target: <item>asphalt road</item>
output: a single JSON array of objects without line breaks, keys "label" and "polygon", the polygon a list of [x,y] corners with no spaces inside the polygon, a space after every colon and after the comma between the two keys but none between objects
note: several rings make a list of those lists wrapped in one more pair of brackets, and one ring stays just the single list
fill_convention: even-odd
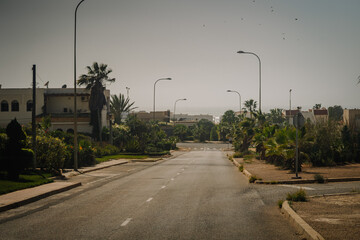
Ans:
[{"label": "asphalt road", "polygon": [[[218,150],[223,147],[215,144],[200,145],[193,145],[192,151],[183,154],[175,158],[155,163],[133,163],[109,168],[74,177],[70,181],[81,181],[84,186],[0,214],[0,239],[300,239],[286,219],[282,217],[276,205],[276,201],[297,186],[261,186],[248,183],[247,179],[226,158],[224,153]],[[316,190],[308,190],[323,192],[335,189],[330,184],[308,187]],[[337,190],[341,189],[352,188],[352,186],[335,185]]]}]

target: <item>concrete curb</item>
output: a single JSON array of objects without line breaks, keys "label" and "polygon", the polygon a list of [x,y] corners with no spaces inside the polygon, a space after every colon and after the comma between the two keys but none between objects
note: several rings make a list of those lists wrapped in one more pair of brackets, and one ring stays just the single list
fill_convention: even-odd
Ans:
[{"label": "concrete curb", "polygon": [[[61,184],[62,186],[56,187],[57,182],[53,182],[55,183],[50,183],[38,186],[38,188],[48,188],[53,184],[54,188],[49,190],[45,190],[40,193],[35,193],[32,188],[25,189],[14,192],[13,192],[0,196],[0,212],[6,211],[15,208],[34,202],[52,195],[66,191],[76,187],[81,186],[80,182],[75,183],[71,183]],[[26,197],[18,197],[20,193]]]},{"label": "concrete curb", "polygon": [[[248,178],[250,179],[253,175],[245,169],[243,169],[242,173]],[[241,165],[242,164],[240,164],[235,160],[233,159],[231,160],[235,166],[239,168]]]},{"label": "concrete curb", "polygon": [[[319,183],[315,180],[307,179],[301,179],[297,180],[288,180],[270,181],[258,181],[258,180],[254,183],[259,184],[300,184],[315,183]],[[356,181],[360,181],[360,177],[352,177],[348,178],[346,177],[344,178],[330,178],[326,179],[324,183],[333,182],[345,182]]]},{"label": "concrete curb", "polygon": [[75,176],[86,173],[90,172],[107,168],[114,166],[125,164],[126,164],[130,161],[127,160],[124,160],[124,161],[111,164],[101,166],[97,166],[87,169],[85,169],[77,171],[73,171],[63,174],[66,178],[72,177]]},{"label": "concrete curb", "polygon": [[317,232],[299,216],[289,205],[287,200],[282,205],[281,212],[289,219],[291,223],[297,230],[301,234],[305,235],[306,239],[317,240],[326,240]]}]

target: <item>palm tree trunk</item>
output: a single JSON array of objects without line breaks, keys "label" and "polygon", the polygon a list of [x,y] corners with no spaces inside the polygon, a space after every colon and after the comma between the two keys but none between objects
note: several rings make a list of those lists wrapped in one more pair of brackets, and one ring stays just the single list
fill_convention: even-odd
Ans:
[{"label": "palm tree trunk", "polygon": [[97,110],[98,114],[98,123],[99,133],[99,137],[100,145],[102,145],[102,134],[101,119],[101,110],[99,109]]}]

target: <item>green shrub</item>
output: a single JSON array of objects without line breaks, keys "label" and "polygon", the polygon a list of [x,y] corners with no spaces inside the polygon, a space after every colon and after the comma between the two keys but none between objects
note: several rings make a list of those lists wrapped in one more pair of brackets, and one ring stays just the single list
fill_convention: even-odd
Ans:
[{"label": "green shrub", "polygon": [[243,154],[239,152],[235,152],[233,155],[233,158],[242,158],[243,156]]},{"label": "green shrub", "polygon": [[319,183],[324,183],[325,181],[324,177],[323,176],[319,174],[315,174],[314,176],[314,180]]},{"label": "green shrub", "polygon": [[284,200],[278,200],[277,204],[280,209],[281,209],[283,204]]},{"label": "green shrub", "polygon": [[252,175],[249,179],[249,183],[253,183],[257,180],[259,179],[254,175]]},{"label": "green shrub", "polygon": [[65,158],[66,159],[70,158],[70,153],[69,149],[63,142],[63,141],[58,138],[53,137],[49,135],[47,136],[36,136],[37,152],[37,166],[43,169],[47,169],[49,171],[54,171],[56,172],[64,167]]},{"label": "green shrub", "polygon": [[119,148],[113,145],[107,144],[106,144],[102,146],[98,145],[94,145],[94,153],[96,157],[100,157],[110,155],[114,155],[119,153],[122,151]]},{"label": "green shrub", "polygon": [[299,201],[303,202],[307,201],[307,198],[305,190],[301,189],[300,189],[296,192],[292,193],[288,193],[286,199],[286,200],[290,201],[299,202]]},{"label": "green shrub", "polygon": [[239,171],[243,172],[244,168],[242,164],[239,166]]},{"label": "green shrub", "polygon": [[21,126],[15,118],[7,125],[6,132],[8,138],[5,143],[5,148],[2,153],[1,162],[2,167],[7,173],[9,178],[13,180],[18,180],[20,173],[27,168],[31,167],[33,159],[33,152],[28,149],[24,149],[26,142],[26,135]]},{"label": "green shrub", "polygon": [[143,151],[142,147],[141,147],[139,142],[136,138],[132,138],[126,143],[125,148],[127,152],[138,153],[142,153]]}]

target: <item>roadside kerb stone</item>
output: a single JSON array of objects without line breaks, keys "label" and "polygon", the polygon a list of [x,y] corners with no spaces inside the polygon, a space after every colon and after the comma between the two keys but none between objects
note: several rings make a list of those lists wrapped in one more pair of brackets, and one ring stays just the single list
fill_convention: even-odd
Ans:
[{"label": "roadside kerb stone", "polygon": [[16,208],[42,199],[52,195],[66,191],[76,187],[81,186],[80,182],[73,183],[67,182],[54,182],[52,183],[45,184],[33,188],[29,188],[13,192],[6,194],[0,196],[0,212],[6,211],[10,209]]},{"label": "roadside kerb stone", "polygon": [[128,160],[112,160],[101,164],[99,164],[93,167],[88,167],[77,171],[73,171],[69,172],[63,174],[64,177],[67,178],[90,172],[107,168],[114,166],[119,165],[125,164],[129,162]]},{"label": "roadside kerb stone", "polygon": [[[243,169],[242,173],[248,178],[250,179],[253,175],[245,169]],[[232,159],[233,164],[237,167],[239,168],[241,164],[239,164],[236,160]]]},{"label": "roadside kerb stone", "polygon": [[326,240],[317,232],[299,216],[289,205],[288,201],[284,201],[282,205],[281,211],[290,221],[300,234],[305,235],[306,239],[317,240]]}]

